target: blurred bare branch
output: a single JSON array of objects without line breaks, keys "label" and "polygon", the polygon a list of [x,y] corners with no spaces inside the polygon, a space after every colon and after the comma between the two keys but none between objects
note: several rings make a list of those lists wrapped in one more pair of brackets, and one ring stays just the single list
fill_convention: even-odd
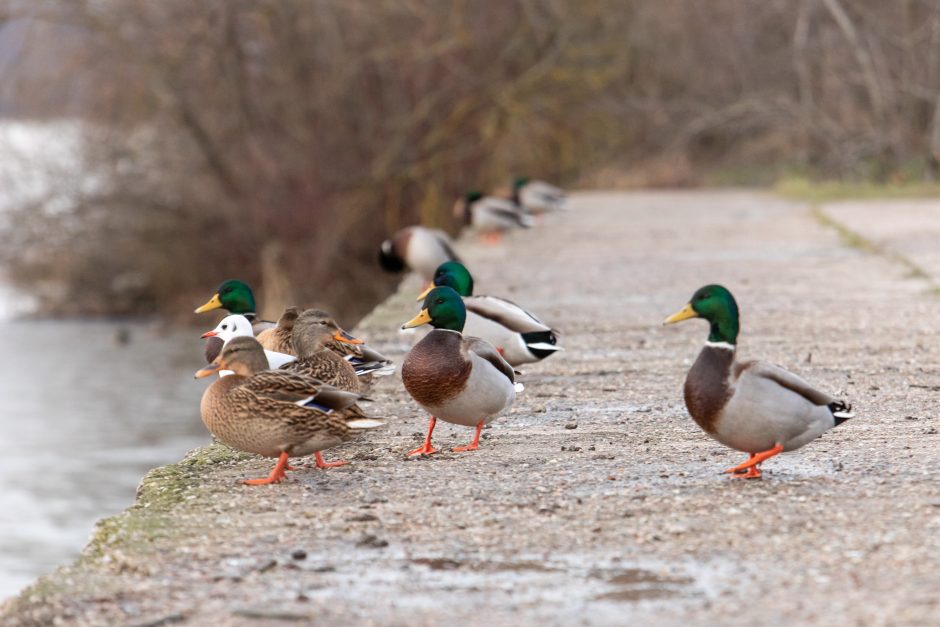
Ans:
[{"label": "blurred bare branch", "polygon": [[[8,1],[0,7],[0,27],[27,32],[25,47],[0,86],[0,99],[22,120],[78,120],[84,136],[75,164],[95,185],[24,201],[5,237],[4,257],[21,284],[52,280],[67,287],[45,301],[48,310],[137,313],[151,310],[184,312],[220,279],[239,275],[273,300],[287,298],[333,308],[347,324],[388,291],[392,281],[374,271],[375,246],[388,232],[415,221],[454,230],[449,209],[455,196],[471,188],[492,188],[521,173],[570,183],[601,169],[629,172],[631,183],[650,185],[698,184],[717,168],[795,167],[827,175],[889,178],[936,175],[940,158],[940,6],[933,0],[709,0],[452,0],[77,0],[42,3]],[[70,217],[48,209],[66,203]]]}]

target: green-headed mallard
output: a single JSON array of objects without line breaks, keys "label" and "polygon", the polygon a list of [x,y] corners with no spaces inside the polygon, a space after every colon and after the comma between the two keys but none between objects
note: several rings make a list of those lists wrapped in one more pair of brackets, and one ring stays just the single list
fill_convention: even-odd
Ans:
[{"label": "green-headed mallard", "polygon": [[517,228],[527,228],[533,225],[534,221],[524,208],[511,200],[494,196],[486,196],[477,191],[471,191],[456,201],[454,208],[454,215],[465,224],[471,226],[487,241],[494,243],[499,241],[503,232]]},{"label": "green-headed mallard", "polygon": [[[257,335],[267,329],[273,327],[276,323],[256,319],[256,305],[253,293],[250,287],[242,281],[233,279],[222,282],[211,299],[193,312],[197,314],[222,308],[232,314],[242,315],[251,322],[254,335]],[[220,354],[224,341],[217,337],[210,336],[206,339],[205,350],[206,361],[210,363]]]},{"label": "green-headed mallard", "polygon": [[525,177],[521,177],[514,180],[512,186],[512,199],[521,206],[532,212],[541,213],[562,210],[568,198],[563,190],[546,182],[535,180]]},{"label": "green-headed mallard", "polygon": [[405,388],[416,402],[431,415],[427,435],[422,446],[410,452],[408,456],[436,453],[430,442],[437,419],[460,425],[477,427],[472,443],[452,450],[457,451],[468,451],[477,449],[482,428],[513,403],[517,389],[513,369],[489,343],[478,338],[464,337],[461,333],[466,317],[466,310],[460,295],[449,287],[438,287],[431,290],[426,296],[420,313],[402,327],[410,328],[429,323],[435,328],[410,350],[402,366],[402,378]]},{"label": "green-headed mallard", "polygon": [[238,280],[227,280],[220,284],[212,298],[194,311],[198,314],[222,308],[232,314],[244,315],[252,324],[255,335],[268,328],[275,326],[275,322],[258,320],[256,316],[256,303],[252,290],[245,282]]},{"label": "green-headed mallard", "polygon": [[361,397],[357,394],[339,390],[314,379],[282,370],[268,370],[262,347],[254,337],[236,337],[226,343],[219,357],[210,365],[197,372],[196,377],[208,376],[221,369],[233,370],[234,374],[216,380],[203,394],[200,409],[204,424],[217,439],[236,449],[279,459],[268,478],[245,480],[250,485],[277,483],[285,478],[289,457],[309,455],[337,445],[352,438],[357,431],[381,426],[385,421],[375,418],[365,418],[351,409]]},{"label": "green-headed mallard", "polygon": [[[222,319],[214,329],[201,335],[202,339],[216,338],[221,342],[218,352],[210,357],[207,354],[207,361],[211,363],[218,355],[224,343],[235,337],[253,337],[253,329],[250,321],[242,315],[233,314]],[[265,349],[264,352],[271,369],[276,369],[296,359],[294,355],[272,351]]]},{"label": "green-headed mallard", "polygon": [[664,320],[664,325],[696,317],[704,318],[711,324],[708,339],[688,374],[684,386],[685,403],[692,417],[703,430],[722,444],[750,454],[749,460],[725,472],[744,478],[760,477],[759,465],[767,459],[782,452],[798,449],[853,416],[850,405],[814,388],[801,378],[775,365],[760,361],[736,362],[736,342],[739,329],[738,307],[731,293],[721,285],[708,285],[697,290],[688,304],[680,311]]},{"label": "green-headed mallard", "polygon": [[395,273],[408,269],[417,273],[426,281],[430,281],[436,268],[442,263],[449,260],[459,260],[452,241],[447,234],[442,231],[419,226],[410,226],[398,230],[393,236],[382,243],[379,252],[379,263],[385,271]]},{"label": "green-headed mallard", "polygon": [[[461,295],[467,311],[466,321],[463,331],[464,335],[482,338],[494,346],[512,367],[538,361],[564,348],[557,346],[556,331],[529,312],[511,301],[496,297],[483,295],[473,296],[473,279],[466,267],[458,262],[445,262],[435,272],[433,286],[449,286]],[[429,293],[430,287],[417,298],[421,300]]]}]

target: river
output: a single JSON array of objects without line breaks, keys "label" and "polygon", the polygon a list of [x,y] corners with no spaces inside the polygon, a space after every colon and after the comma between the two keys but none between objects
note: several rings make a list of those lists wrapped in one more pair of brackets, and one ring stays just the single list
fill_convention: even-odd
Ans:
[{"label": "river", "polygon": [[[154,324],[102,322],[0,320],[6,365],[0,371],[0,474],[0,599],[13,595],[41,574],[76,557],[92,532],[97,519],[117,513],[133,502],[136,486],[148,469],[177,460],[188,450],[206,442],[208,436],[199,418],[198,404],[205,382],[193,380],[193,372],[201,366],[202,343],[195,329],[171,330]],[[205,327],[210,329],[215,321],[207,318]],[[119,335],[128,335],[127,343],[119,342]]]}]

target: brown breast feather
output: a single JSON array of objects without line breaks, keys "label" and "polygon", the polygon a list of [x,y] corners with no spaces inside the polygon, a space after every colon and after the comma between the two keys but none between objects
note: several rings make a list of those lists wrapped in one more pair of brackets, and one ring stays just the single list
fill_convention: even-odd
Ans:
[{"label": "brown breast feather", "polygon": [[466,385],[472,366],[462,349],[463,336],[455,332],[443,330],[435,330],[430,333],[410,351],[402,366],[402,380],[409,394],[419,403],[426,406],[439,406],[460,393]]},{"label": "brown breast feather", "polygon": [[689,372],[686,379],[684,389],[685,402],[689,412],[698,425],[709,434],[714,434],[717,429],[717,422],[725,404],[732,394],[732,389],[729,381],[734,361],[734,351],[721,348],[706,346],[702,350]]}]

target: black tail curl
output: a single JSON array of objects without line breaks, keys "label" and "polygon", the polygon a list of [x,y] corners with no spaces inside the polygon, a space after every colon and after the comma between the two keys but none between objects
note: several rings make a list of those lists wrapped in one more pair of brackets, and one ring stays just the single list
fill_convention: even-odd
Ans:
[{"label": "black tail curl", "polygon": [[835,427],[854,417],[854,413],[852,413],[852,406],[843,401],[839,400],[831,403],[828,406],[835,420]]}]

